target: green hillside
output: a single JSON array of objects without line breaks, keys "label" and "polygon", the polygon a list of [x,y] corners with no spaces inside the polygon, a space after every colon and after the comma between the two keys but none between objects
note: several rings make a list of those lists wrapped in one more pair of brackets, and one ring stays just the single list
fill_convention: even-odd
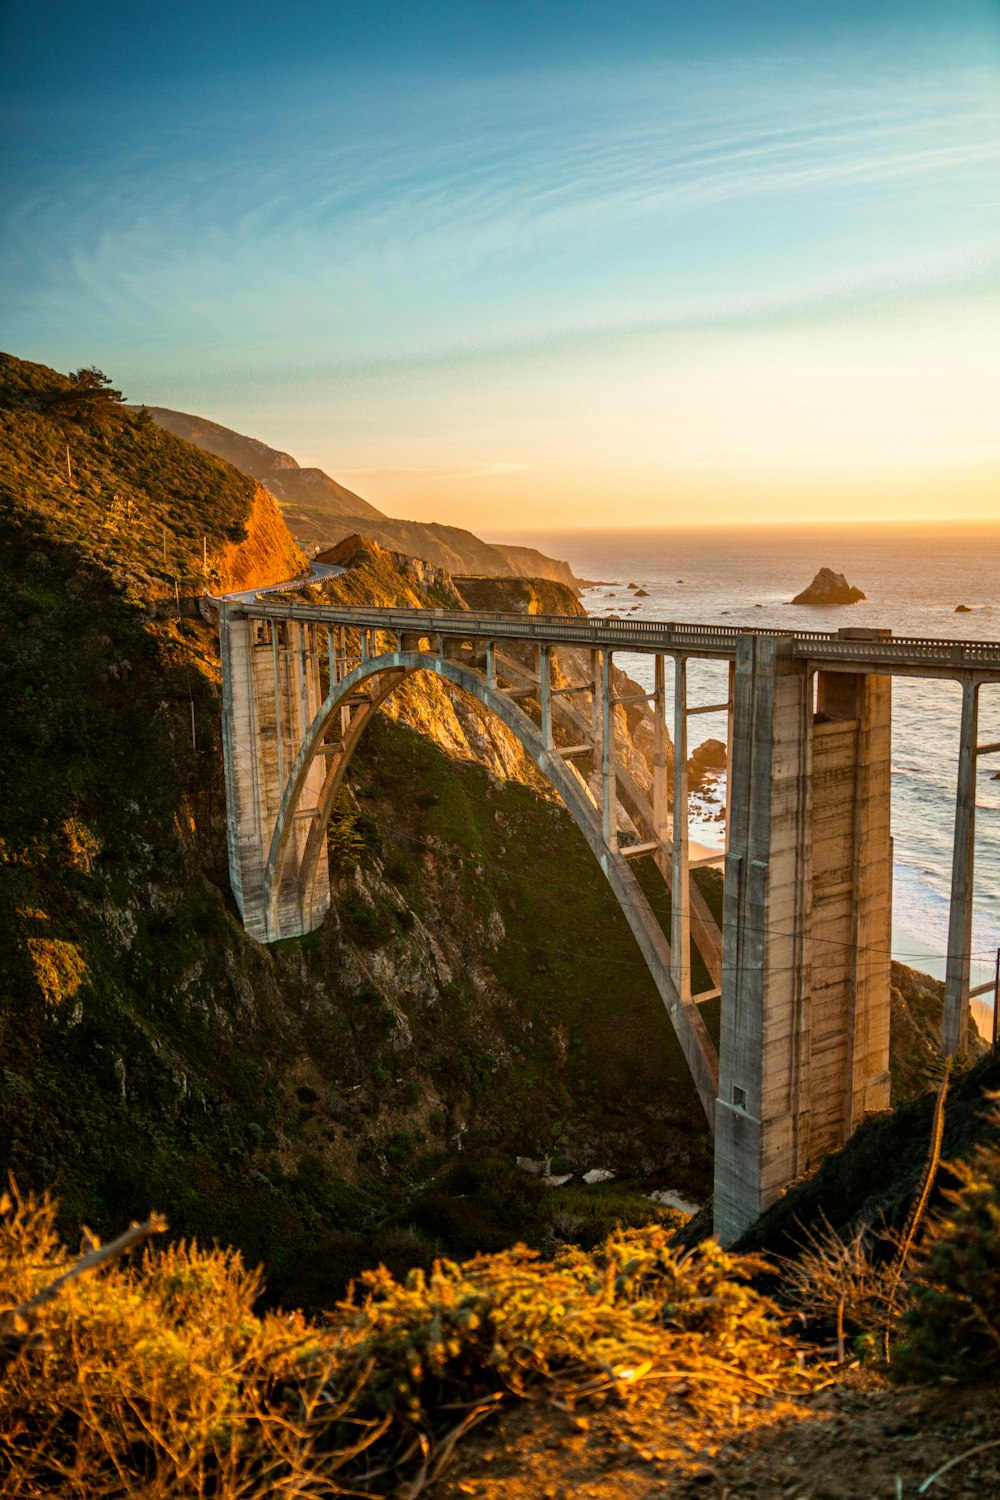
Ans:
[{"label": "green hillside", "polygon": [[[437,743],[387,719],[365,747],[331,833],[337,898],[323,929],[311,938],[266,951],[245,936],[228,891],[219,727],[219,669],[215,629],[197,610],[206,552],[211,585],[294,575],[301,560],[252,481],[99,394],[77,403],[67,377],[5,357],[0,388],[0,704],[6,753],[0,768],[0,1153],[22,1186],[55,1189],[67,1222],[109,1232],[153,1205],[169,1205],[173,1229],[239,1244],[281,1290],[307,1273],[317,1286],[384,1254],[424,1259],[452,1233],[468,1248],[471,1220],[445,1205],[475,1191],[483,1242],[548,1233],[555,1202],[513,1165],[514,1155],[551,1151],[578,1171],[617,1156],[623,1171],[661,1167],[691,1194],[708,1190],[707,1138],[668,1025],[621,915],[567,816],[523,786],[456,763]],[[467,764],[490,743],[480,725],[469,740],[448,699],[410,689],[416,719]],[[440,604],[441,596],[391,570],[379,586],[419,603]],[[549,881],[557,854],[570,900],[538,905],[531,893]],[[608,956],[594,965],[575,943],[580,913]],[[591,1197],[566,1218],[583,1233],[600,1208]],[[436,1207],[426,1206],[427,1181],[438,1175]],[[497,933],[495,952],[483,950],[484,931]],[[614,1213],[639,1213],[619,1197]]]}]

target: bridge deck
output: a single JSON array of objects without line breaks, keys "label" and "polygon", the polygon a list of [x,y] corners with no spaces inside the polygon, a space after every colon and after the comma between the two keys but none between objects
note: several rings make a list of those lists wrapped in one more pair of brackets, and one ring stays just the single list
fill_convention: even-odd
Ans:
[{"label": "bridge deck", "polygon": [[839,670],[873,671],[889,675],[950,676],[972,672],[985,679],[1000,679],[1000,642],[925,638],[866,636],[860,632],[776,631],[729,626],[583,616],[530,615],[445,609],[428,610],[345,606],[299,602],[283,603],[263,599],[239,605],[240,612],[258,619],[293,619],[311,623],[473,639],[528,640],[538,643],[734,660],[739,637],[751,635],[788,639],[792,656]]}]

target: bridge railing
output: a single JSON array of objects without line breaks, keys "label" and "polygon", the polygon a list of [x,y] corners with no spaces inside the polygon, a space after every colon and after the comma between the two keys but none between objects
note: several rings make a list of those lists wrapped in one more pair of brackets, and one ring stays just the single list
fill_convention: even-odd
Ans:
[{"label": "bridge railing", "polygon": [[564,645],[607,646],[622,650],[734,657],[740,636],[759,636],[788,640],[792,655],[818,661],[855,661],[877,669],[928,668],[945,673],[964,670],[976,670],[1000,676],[1000,642],[912,637],[850,637],[830,632],[749,628],[731,625],[622,619],[591,616],[530,615],[437,608],[428,610],[279,602],[263,599],[240,604],[240,610],[255,618],[293,618],[318,623],[432,635],[439,633],[467,638],[524,639]]}]

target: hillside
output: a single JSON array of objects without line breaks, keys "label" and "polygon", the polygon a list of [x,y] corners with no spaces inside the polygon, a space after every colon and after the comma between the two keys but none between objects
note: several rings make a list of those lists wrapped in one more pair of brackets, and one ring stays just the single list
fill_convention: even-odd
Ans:
[{"label": "hillside", "polygon": [[[506,733],[473,702],[413,678],[367,735],[329,829],[334,905],[317,933],[264,950],[244,934],[227,886],[216,632],[196,606],[204,590],[295,575],[303,561],[265,488],[123,406],[109,388],[0,356],[0,1056],[0,1153],[20,1191],[55,1189],[66,1244],[78,1243],[82,1223],[106,1238],[157,1206],[169,1214],[168,1254],[81,1282],[46,1312],[46,1343],[6,1328],[0,1447],[7,1457],[40,1431],[34,1490],[0,1467],[0,1494],[95,1494],[92,1465],[176,1465],[177,1443],[204,1444],[208,1467],[252,1451],[227,1440],[237,1430],[286,1462],[313,1374],[329,1395],[331,1362],[349,1352],[338,1396],[389,1443],[353,1473],[385,1487],[385,1454],[421,1492],[421,1453],[460,1457],[436,1493],[516,1500],[576,1490],[618,1500],[658,1494],[841,1496],[845,1453],[872,1494],[912,1493],[933,1468],[995,1432],[996,1384],[965,1394],[859,1388],[809,1395],[796,1344],[718,1252],[676,1262],[660,1230],[678,1219],[643,1196],[654,1185],[703,1201],[710,1184],[710,1145],[689,1077],[626,923],[576,830]],[[902,1221],[927,1147],[941,986],[894,967],[893,1094],[923,1096],[869,1125],[757,1225],[757,1245],[793,1252],[800,1222]],[[552,580],[460,578],[357,536],[338,555],[347,572],[316,590],[346,601],[573,613],[573,593]],[[27,1298],[70,1258],[23,1196],[0,1206],[0,1269],[5,1307]],[[380,1260],[407,1283],[380,1272],[320,1323],[259,1311],[258,1288],[227,1252],[196,1252],[176,1243],[189,1236],[237,1247],[266,1270],[271,1301],[328,1310],[356,1274]],[[983,1138],[983,1090],[999,1083],[993,1057],[957,1078],[949,1101],[944,1152],[964,1155]],[[110,1427],[53,1443],[85,1389],[88,1422],[110,1402]],[[634,777],[642,778],[642,719],[623,710],[619,736]],[[989,1289],[995,1232],[970,1259],[966,1224],[958,1256]],[[573,1180],[553,1191],[514,1162],[539,1157]],[[527,1399],[465,1442],[466,1431],[495,1409],[496,1387]],[[447,1401],[440,1396],[441,1320],[453,1319]],[[75,1488],[57,1487],[64,1455],[84,1465]],[[593,1165],[617,1171],[617,1181],[588,1188],[579,1178]],[[963,1475],[991,1494],[991,1455]],[[435,1256],[496,1256],[431,1272]],[[238,1492],[251,1496],[271,1492],[258,1470]],[[497,1329],[515,1352],[497,1373]],[[167,1426],[150,1431],[151,1402]]]},{"label": "hillside", "polygon": [[147,408],[158,425],[222,459],[264,484],[279,501],[290,530],[304,541],[317,540],[307,534],[312,526],[344,516],[381,519],[381,512],[318,468],[302,468],[292,456],[274,449],[257,439],[245,436],[201,417],[156,406]]},{"label": "hillside", "polygon": [[221,458],[266,485],[280,503],[287,525],[301,546],[310,551],[331,546],[354,532],[362,531],[388,549],[420,558],[452,573],[548,577],[575,587],[578,582],[567,563],[550,558],[533,548],[488,544],[464,528],[389,518],[318,468],[301,468],[293,457],[203,418],[157,406],[146,408],[161,427]]},{"label": "hillside", "polygon": [[[5,356],[0,371],[0,711],[7,754],[0,768],[0,1151],[22,1185],[57,1189],[67,1221],[109,1232],[155,1203],[169,1204],[176,1231],[223,1238],[265,1263],[273,1289],[320,1299],[370,1259],[426,1260],[437,1247],[469,1252],[524,1237],[544,1244],[557,1216],[564,1234],[593,1235],[610,1215],[648,1217],[651,1207],[627,1183],[673,1188],[701,1202],[710,1188],[710,1146],[683,1062],[625,921],[576,830],[505,731],[471,701],[445,693],[437,679],[407,684],[360,750],[329,834],[336,900],[322,929],[304,941],[262,950],[241,930],[228,888],[219,727],[219,666],[215,633],[195,607],[203,589],[295,575],[302,560],[260,485],[109,399],[78,400],[68,378]],[[344,600],[435,606],[467,602],[447,575],[365,542],[330,589]],[[573,594],[552,582],[462,580],[469,602],[573,612]],[[567,1173],[609,1166],[627,1185],[547,1194],[512,1162],[547,1155]],[[622,709],[619,740],[638,784],[644,772],[640,719]]]},{"label": "hillside", "polygon": [[[461,1251],[550,1235],[557,1202],[512,1163],[547,1152],[573,1172],[608,1165],[702,1197],[708,1188],[708,1140],[668,1024],[623,918],[568,816],[536,790],[516,746],[468,704],[419,687],[368,736],[330,833],[336,902],[323,928],[309,939],[266,951],[245,936],[228,892],[220,745],[218,641],[195,605],[204,588],[295,575],[302,560],[259,484],[112,401],[73,408],[67,377],[5,356],[0,371],[0,714],[7,753],[0,769],[0,1152],[22,1187],[55,1188],[67,1223],[109,1233],[156,1204],[169,1205],[175,1232],[222,1238],[265,1264],[273,1291],[322,1300],[362,1265],[384,1256],[403,1267],[444,1247]],[[340,584],[373,597],[439,606],[442,591],[421,564],[407,570],[386,555]],[[649,1216],[650,1204],[615,1187],[612,1194],[582,1190],[557,1205],[571,1233],[592,1236],[610,1216]],[[578,951],[579,923],[592,935],[598,957]]]}]

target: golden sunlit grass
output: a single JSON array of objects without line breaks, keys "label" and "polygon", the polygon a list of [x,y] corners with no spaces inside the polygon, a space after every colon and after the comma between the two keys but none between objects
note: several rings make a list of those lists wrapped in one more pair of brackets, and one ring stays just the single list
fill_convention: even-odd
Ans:
[{"label": "golden sunlit grass", "polygon": [[757,1266],[708,1244],[692,1255],[674,1256],[660,1227],[617,1233],[590,1256],[570,1248],[548,1263],[521,1247],[460,1265],[442,1261],[399,1282],[382,1269],[366,1274],[360,1291],[316,1325],[297,1313],[254,1313],[260,1283],[233,1252],[181,1244],[147,1249],[133,1264],[117,1258],[90,1275],[73,1274],[48,1301],[38,1295],[75,1263],[55,1238],[51,1200],[4,1199],[0,1241],[0,1330],[5,1368],[0,1393],[0,1495],[98,1497],[140,1492],[149,1500],[185,1496],[247,1497],[383,1493],[402,1481],[414,1497],[442,1471],[460,1438],[508,1396],[572,1406],[582,1400],[620,1400],[654,1381],[696,1404],[705,1423],[730,1415],[735,1401],[752,1404],[814,1385],[772,1304],[745,1283]]},{"label": "golden sunlit grass", "polygon": [[[167,1227],[156,1215],[103,1248],[86,1232],[83,1256],[73,1258],[57,1240],[54,1202],[21,1197],[16,1191],[0,1200],[0,1496],[109,1497],[140,1493],[148,1500],[397,1495],[414,1500],[440,1477],[462,1439],[507,1400],[572,1412],[587,1404],[608,1406],[604,1432],[634,1446],[639,1431],[652,1456],[687,1463],[696,1452],[713,1454],[736,1434],[804,1415],[800,1400],[834,1377],[810,1347],[788,1336],[778,1307],[749,1284],[768,1264],[706,1242],[692,1252],[676,1253],[663,1226],[617,1231],[591,1253],[567,1246],[548,1261],[522,1246],[462,1263],[441,1260],[400,1280],[380,1266],[318,1322],[296,1313],[255,1311],[261,1283],[234,1252],[175,1243],[125,1255]],[[784,1290],[812,1320],[837,1305],[894,1322],[893,1375],[923,1377],[942,1366],[958,1379],[996,1366],[1000,1153],[991,1140],[958,1169],[948,1212],[929,1222],[899,1319],[893,1309],[896,1263],[887,1297],[884,1271],[872,1296],[871,1271],[858,1243],[833,1254],[830,1230],[811,1240],[812,1271],[784,1277]],[[927,1160],[936,1167],[938,1131]]]}]

